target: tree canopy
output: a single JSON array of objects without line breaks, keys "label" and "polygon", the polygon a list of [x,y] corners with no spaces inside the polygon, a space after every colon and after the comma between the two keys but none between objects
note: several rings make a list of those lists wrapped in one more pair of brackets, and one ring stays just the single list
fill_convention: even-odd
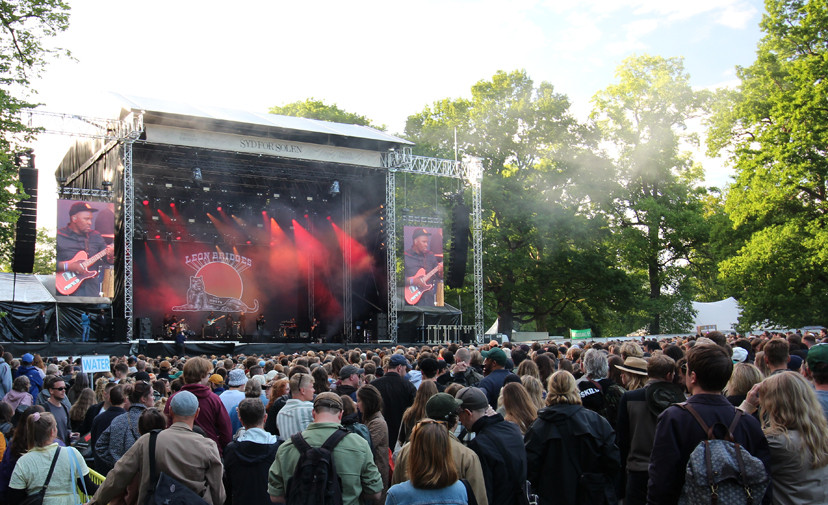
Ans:
[{"label": "tree canopy", "polygon": [[726,207],[736,232],[747,237],[744,245],[733,255],[723,260],[720,269],[722,278],[744,309],[742,323],[746,325],[769,322],[790,326],[824,323],[828,317],[828,116],[828,6],[824,0],[768,0],[761,24],[764,35],[758,46],[756,61],[750,66],[736,68],[741,84],[738,89],[721,92],[710,127],[709,149],[715,153],[726,152],[736,170],[736,179],[727,196]]},{"label": "tree canopy", "polygon": [[49,57],[62,51],[48,46],[46,41],[68,27],[69,5],[60,0],[11,0],[0,2],[0,162],[0,261],[10,262],[10,256],[13,250],[14,227],[18,217],[15,205],[20,199],[27,197],[19,184],[15,156],[24,142],[30,139],[34,131],[20,120],[20,110],[33,107],[32,96],[35,92],[30,87],[31,79],[41,73]]},{"label": "tree canopy", "polygon": [[348,124],[353,124],[372,127],[384,130],[384,127],[378,127],[372,124],[370,120],[364,116],[349,112],[339,108],[336,104],[328,105],[324,101],[311,98],[302,101],[298,101],[287,104],[283,106],[274,106],[269,111],[269,113],[296,117],[301,117]]},{"label": "tree canopy", "polygon": [[650,333],[684,331],[692,324],[691,302],[693,294],[689,266],[696,250],[707,240],[708,232],[703,216],[702,198],[705,190],[697,186],[703,173],[686,148],[699,139],[685,133],[687,120],[704,112],[708,94],[693,91],[681,59],[645,55],[626,59],[617,70],[618,83],[609,86],[594,97],[595,108],[592,117],[611,146],[608,151],[614,162],[614,182],[605,207],[618,244],[619,258],[631,272],[639,272],[646,280],[646,295],[634,306],[646,319]]},{"label": "tree canopy", "polygon": [[595,132],[577,122],[569,112],[569,101],[546,82],[536,85],[525,71],[504,72],[500,70],[489,80],[481,80],[472,87],[470,99],[444,99],[407,118],[406,132],[420,154],[452,158],[455,127],[459,152],[484,159],[483,199],[484,221],[484,279],[485,291],[499,318],[501,332],[509,333],[515,323],[528,323],[540,330],[563,331],[569,327],[603,329],[609,322],[608,314],[621,308],[630,298],[630,283],[625,272],[615,264],[604,220],[594,212],[592,202],[608,174],[605,160],[594,155]]}]

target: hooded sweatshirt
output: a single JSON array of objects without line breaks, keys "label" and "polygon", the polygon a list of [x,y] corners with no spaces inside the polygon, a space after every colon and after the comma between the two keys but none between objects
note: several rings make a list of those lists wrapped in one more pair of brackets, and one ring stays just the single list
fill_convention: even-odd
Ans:
[{"label": "hooded sweatshirt", "polygon": [[619,404],[619,409],[617,429],[617,442],[621,451],[622,465],[627,471],[642,472],[648,471],[653,444],[658,415],[671,405],[685,401],[686,397],[680,385],[662,381],[650,381],[643,388],[627,392],[623,395]]},{"label": "hooded sweatshirt", "polygon": [[33,398],[37,396],[43,387],[43,377],[40,370],[32,365],[22,364],[17,368],[15,376],[16,377],[23,375],[28,376],[30,383],[30,387],[29,392]]},{"label": "hooded sweatshirt", "polygon": [[[220,454],[222,454],[225,446],[232,440],[232,430],[230,418],[218,395],[212,392],[209,386],[201,384],[187,384],[182,387],[182,391],[188,391],[195,395],[199,402],[199,412],[194,423],[203,430],[208,438],[216,441]],[[172,417],[170,413],[171,400],[176,395],[172,395],[165,406],[165,413],[169,419],[168,423],[172,425]]]},{"label": "hooded sweatshirt", "polygon": [[11,390],[3,397],[2,401],[8,403],[14,411],[21,405],[25,406],[29,406],[33,405],[32,395],[27,392],[23,392],[19,391]]},{"label": "hooded sweatshirt", "polygon": [[268,476],[268,471],[273,462],[280,443],[276,437],[260,428],[252,428],[244,431],[237,440],[227,446],[224,453],[225,487],[227,498],[226,504],[234,503],[240,505],[251,503],[269,503],[267,480]]}]

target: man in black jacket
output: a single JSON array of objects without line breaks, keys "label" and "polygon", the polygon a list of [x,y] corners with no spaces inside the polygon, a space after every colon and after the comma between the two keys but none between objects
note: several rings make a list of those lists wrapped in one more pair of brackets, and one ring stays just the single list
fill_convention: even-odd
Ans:
[{"label": "man in black jacket", "polygon": [[675,372],[675,361],[664,353],[649,358],[647,365],[647,374],[649,379],[645,387],[624,393],[619,403],[617,429],[617,441],[621,454],[622,469],[626,471],[625,505],[642,505],[646,503],[649,461],[656,429],[658,415],[672,404],[683,402],[685,398],[682,385],[672,383]]},{"label": "man in black jacket", "polygon": [[393,449],[396,443],[404,411],[413,404],[416,393],[415,385],[403,377],[411,366],[402,354],[393,354],[386,368],[386,373],[381,377],[374,380],[371,384],[377,388],[382,396],[383,404],[382,412],[388,427],[389,448]]},{"label": "man in black jacket", "polygon": [[[658,418],[650,461],[647,500],[648,504],[669,505],[678,503],[684,483],[686,465],[693,450],[707,435],[690,412],[674,405],[665,409]],[[735,409],[721,393],[731,376],[733,365],[730,357],[721,346],[709,344],[697,344],[687,352],[687,374],[684,381],[692,395],[687,401],[709,427],[719,423],[727,427],[734,421]],[[770,452],[767,440],[757,419],[749,415],[743,415],[733,431],[734,440],[752,455],[762,461],[769,474]],[[763,503],[770,503],[771,486],[763,499]]]},{"label": "man in black jacket", "polygon": [[459,411],[459,420],[468,431],[475,433],[475,437],[468,445],[479,457],[487,492],[488,503],[502,505],[519,505],[525,502],[520,498],[527,479],[527,457],[521,432],[516,424],[505,421],[501,415],[491,411],[486,395],[480,388],[466,387],[457,392],[456,398],[462,401]]},{"label": "man in black jacket", "polygon": [[267,486],[268,471],[273,462],[280,443],[277,438],[264,430],[266,415],[262,402],[256,398],[246,398],[238,406],[238,415],[245,429],[237,440],[228,444],[224,451],[224,482],[227,498],[225,505],[239,504],[270,503]]}]

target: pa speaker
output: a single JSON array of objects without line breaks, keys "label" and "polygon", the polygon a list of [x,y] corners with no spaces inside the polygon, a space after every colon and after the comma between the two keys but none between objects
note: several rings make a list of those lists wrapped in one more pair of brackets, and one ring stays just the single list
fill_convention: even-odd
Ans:
[{"label": "pa speaker", "polygon": [[152,339],[152,330],[151,319],[147,317],[138,318],[138,328],[137,337],[140,339]]},{"label": "pa speaker", "polygon": [[24,273],[33,273],[36,237],[37,188],[38,188],[37,172],[34,168],[23,167],[19,168],[19,178],[21,185],[29,198],[21,200],[15,205],[20,214],[15,227],[15,239],[12,263],[13,272]]},{"label": "pa speaker", "polygon": [[469,237],[470,233],[469,220],[470,210],[468,206],[463,203],[462,196],[459,196],[452,210],[452,239],[448,264],[447,283],[450,288],[462,288],[464,283],[468,253]]}]

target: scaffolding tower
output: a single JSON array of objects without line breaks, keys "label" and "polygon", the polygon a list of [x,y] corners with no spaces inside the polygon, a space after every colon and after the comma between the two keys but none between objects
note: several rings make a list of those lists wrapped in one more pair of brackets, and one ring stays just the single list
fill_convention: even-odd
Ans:
[{"label": "scaffolding tower", "polygon": [[397,274],[396,270],[397,256],[396,217],[396,173],[408,173],[452,178],[460,180],[471,187],[472,195],[473,273],[475,317],[475,338],[479,344],[484,337],[482,254],[482,202],[481,187],[483,171],[482,162],[479,158],[467,157],[460,161],[456,161],[413,155],[411,147],[405,147],[400,150],[384,153],[382,157],[382,166],[387,169],[386,178],[386,218],[387,258],[388,334],[393,343],[397,344],[398,328],[398,314],[400,301],[397,292]]}]

